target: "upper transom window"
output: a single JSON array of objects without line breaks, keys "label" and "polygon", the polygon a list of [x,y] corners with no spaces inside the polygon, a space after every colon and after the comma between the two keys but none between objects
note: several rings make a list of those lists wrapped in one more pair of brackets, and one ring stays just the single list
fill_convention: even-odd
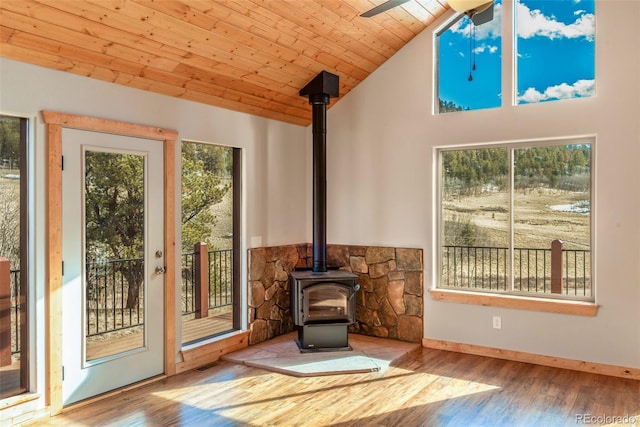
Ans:
[{"label": "upper transom window", "polygon": [[523,104],[593,96],[595,88],[595,65],[594,61],[595,45],[595,9],[594,0],[551,1],[547,0],[516,0],[514,5],[515,27],[515,49],[517,69],[517,87],[516,104]]},{"label": "upper transom window", "polygon": [[498,107],[501,105],[501,64],[502,42],[502,0],[495,0],[493,20],[476,26],[466,15],[457,15],[436,32],[437,82],[438,102],[436,112],[441,113],[465,110],[473,110]]},{"label": "upper transom window", "polygon": [[505,0],[512,2],[514,12],[512,17],[514,41],[513,46],[513,55],[502,56],[502,28],[503,8],[502,0],[494,0],[494,17],[487,22],[476,25],[464,14],[458,14],[438,29],[435,34],[436,90],[436,113],[494,108],[502,106],[502,60],[508,60],[513,56],[514,80],[512,92],[515,105],[594,96],[595,90],[595,0]]}]

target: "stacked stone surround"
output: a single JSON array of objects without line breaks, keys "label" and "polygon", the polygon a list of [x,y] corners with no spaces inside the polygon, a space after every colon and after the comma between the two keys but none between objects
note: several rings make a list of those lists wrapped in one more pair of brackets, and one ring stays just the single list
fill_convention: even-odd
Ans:
[{"label": "stacked stone surround", "polygon": [[[360,291],[356,295],[356,323],[349,327],[349,332],[372,336],[396,339],[411,342],[421,342],[423,323],[423,254],[422,249],[342,245],[327,245],[327,262],[329,266],[352,272],[359,276]],[[312,264],[312,246],[308,244],[291,245],[250,249],[248,253],[248,290],[250,335],[248,344],[252,345],[296,330],[290,315],[290,298],[289,273],[296,268],[310,268]]]}]

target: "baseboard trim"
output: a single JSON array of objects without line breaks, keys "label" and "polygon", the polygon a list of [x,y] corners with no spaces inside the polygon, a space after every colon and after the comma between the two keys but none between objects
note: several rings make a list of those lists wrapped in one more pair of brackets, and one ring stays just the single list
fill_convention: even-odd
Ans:
[{"label": "baseboard trim", "polygon": [[489,347],[423,338],[422,343],[423,347],[489,357],[565,369],[636,380],[640,380],[640,369],[623,367],[619,366],[555,357]]}]

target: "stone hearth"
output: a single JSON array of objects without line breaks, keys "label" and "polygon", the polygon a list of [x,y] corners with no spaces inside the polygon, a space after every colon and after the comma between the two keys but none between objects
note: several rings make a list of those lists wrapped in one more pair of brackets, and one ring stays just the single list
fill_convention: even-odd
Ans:
[{"label": "stone hearth", "polygon": [[238,363],[295,376],[302,377],[355,373],[381,372],[402,360],[410,354],[420,349],[422,344],[366,336],[359,334],[351,334],[348,341],[354,350],[346,352],[323,352],[301,353],[294,341],[297,335],[293,332],[222,356],[222,360]]},{"label": "stone hearth", "polygon": [[[327,265],[358,274],[361,288],[357,295],[356,323],[349,327],[349,332],[371,336],[396,339],[411,342],[420,342],[422,338],[423,316],[423,253],[421,249],[343,245],[327,245]],[[248,254],[249,268],[249,316],[250,332],[249,343],[253,345],[296,330],[290,315],[289,274],[294,268],[310,268],[312,261],[312,248],[310,244],[291,245],[250,249]]]}]

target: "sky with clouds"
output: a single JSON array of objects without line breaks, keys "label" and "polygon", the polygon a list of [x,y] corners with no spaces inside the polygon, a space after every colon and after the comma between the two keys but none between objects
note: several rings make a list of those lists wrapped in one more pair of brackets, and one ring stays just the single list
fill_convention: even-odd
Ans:
[{"label": "sky with clouds", "polygon": [[[561,99],[592,96],[595,92],[594,59],[595,15],[594,0],[517,0],[514,4],[516,19],[516,41],[517,103],[545,102]],[[502,0],[495,0],[493,21],[475,27],[465,16],[440,35],[439,40],[438,82],[440,98],[454,103],[466,109],[474,109],[498,107],[502,105],[501,83],[502,57]],[[504,100],[511,103],[511,95]]]}]

